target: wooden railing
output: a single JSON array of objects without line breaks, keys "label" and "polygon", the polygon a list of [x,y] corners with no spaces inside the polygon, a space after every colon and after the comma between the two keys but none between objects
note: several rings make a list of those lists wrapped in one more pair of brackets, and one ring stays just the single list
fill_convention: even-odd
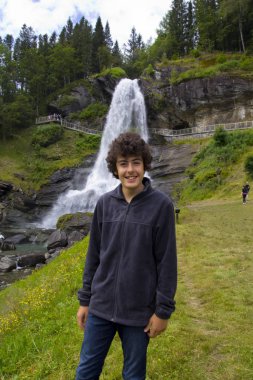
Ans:
[{"label": "wooden railing", "polygon": [[43,124],[47,123],[54,122],[60,123],[63,127],[69,129],[88,134],[96,135],[102,133],[102,128],[99,130],[91,129],[84,126],[80,123],[76,122],[75,123],[69,122],[63,119],[60,115],[55,114],[53,115],[45,116],[36,118],[36,124]]},{"label": "wooden railing", "polygon": [[244,122],[226,123],[214,124],[212,125],[196,127],[189,128],[176,130],[166,129],[150,129],[150,133],[158,134],[172,139],[176,139],[194,137],[203,137],[214,134],[215,130],[220,127],[221,127],[225,130],[230,131],[241,129],[246,129],[253,128],[253,121],[242,121]]}]

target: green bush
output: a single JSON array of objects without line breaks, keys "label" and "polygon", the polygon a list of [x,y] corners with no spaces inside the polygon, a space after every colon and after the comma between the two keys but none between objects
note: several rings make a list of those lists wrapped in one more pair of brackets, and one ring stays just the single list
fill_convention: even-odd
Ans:
[{"label": "green bush", "polygon": [[245,59],[241,62],[240,63],[239,68],[240,66],[240,69],[247,71],[253,71],[253,59],[251,58],[247,58]]},{"label": "green bush", "polygon": [[74,96],[70,95],[67,95],[65,94],[60,96],[58,101],[57,104],[58,102],[58,107],[62,108],[63,107],[73,104],[75,102],[77,102],[77,100]]},{"label": "green bush", "polygon": [[91,150],[89,149],[95,150],[99,148],[100,143],[101,139],[101,135],[98,134],[96,135],[81,134],[79,138],[77,142],[76,141],[76,146],[78,151],[82,151]]},{"label": "green bush", "polygon": [[227,58],[225,54],[222,53],[218,55],[216,59],[216,62],[220,64],[225,63],[227,60]]},{"label": "green bush", "polygon": [[155,71],[153,67],[152,64],[151,65],[150,63],[144,71],[144,75],[147,75],[152,77],[153,75],[154,77]]},{"label": "green bush", "polygon": [[228,142],[228,135],[227,131],[225,131],[222,127],[218,127],[215,131],[213,138],[216,146],[223,146],[227,144]]},{"label": "green bush", "polygon": [[107,69],[98,74],[95,75],[95,77],[106,76],[110,76],[116,78],[123,78],[127,77],[125,70],[120,67],[114,67],[109,69]]},{"label": "green bush", "polygon": [[239,68],[240,66],[240,62],[239,64],[238,60],[231,60],[226,62],[225,62],[220,65],[220,70],[223,71],[231,71]]},{"label": "green bush", "polygon": [[253,155],[250,155],[246,158],[244,166],[245,167],[245,171],[249,174],[252,179],[253,177]]},{"label": "green bush", "polygon": [[194,57],[195,58],[199,58],[201,55],[200,51],[198,49],[194,49],[190,51],[190,55]]},{"label": "green bush", "polygon": [[48,124],[50,125],[39,126],[35,131],[33,134],[32,139],[32,145],[37,145],[41,147],[47,147],[52,144],[58,141],[62,138],[64,132],[62,127],[58,125],[54,124]]},{"label": "green bush", "polygon": [[83,110],[80,112],[79,117],[80,120],[94,121],[97,117],[101,117],[105,115],[106,114],[108,110],[108,106],[102,103],[92,103]]}]

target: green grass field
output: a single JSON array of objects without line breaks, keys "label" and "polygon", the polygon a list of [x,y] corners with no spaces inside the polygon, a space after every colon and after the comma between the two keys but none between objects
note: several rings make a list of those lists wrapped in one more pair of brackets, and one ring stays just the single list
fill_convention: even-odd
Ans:
[{"label": "green grass field", "polygon": [[[253,331],[252,327],[253,315],[253,253],[252,236],[253,214],[253,198],[243,207],[240,197],[228,200],[215,199],[194,203],[181,209],[177,232],[179,267],[179,284],[176,298],[177,308],[165,333],[152,341],[149,346],[148,359],[147,380],[253,380]],[[78,305],[76,298],[76,290],[80,287],[84,260],[88,242],[87,238],[63,253],[46,267],[35,272],[29,277],[14,284],[0,293],[0,359],[0,380],[48,379],[53,380],[73,380],[83,334],[76,325],[76,312]],[[122,354],[119,340],[116,336],[105,363],[102,380],[121,380],[121,370]]]}]

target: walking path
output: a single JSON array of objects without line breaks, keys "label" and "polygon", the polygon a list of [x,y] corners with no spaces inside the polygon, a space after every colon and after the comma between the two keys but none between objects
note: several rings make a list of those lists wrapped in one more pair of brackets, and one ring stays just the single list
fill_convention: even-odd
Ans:
[{"label": "walking path", "polygon": [[[241,122],[231,123],[215,124],[211,125],[194,127],[190,128],[176,130],[166,129],[149,129],[149,133],[161,135],[165,137],[171,141],[176,140],[191,138],[199,138],[208,137],[214,134],[215,130],[220,127],[228,131],[238,130],[249,129],[253,128],[253,121],[243,121]],[[65,128],[74,130],[80,132],[93,135],[102,134],[102,127],[98,130],[84,127],[80,122],[71,123],[65,120],[59,115],[55,114],[47,116],[39,117],[36,120],[36,124],[43,124],[52,122],[56,122],[61,124]]]},{"label": "walking path", "polygon": [[97,130],[85,127],[80,122],[72,123],[65,120],[59,115],[55,114],[47,116],[45,116],[36,118],[36,124],[44,124],[54,122],[59,123],[65,128],[73,130],[87,134],[95,135],[100,134],[102,134],[102,130]]}]

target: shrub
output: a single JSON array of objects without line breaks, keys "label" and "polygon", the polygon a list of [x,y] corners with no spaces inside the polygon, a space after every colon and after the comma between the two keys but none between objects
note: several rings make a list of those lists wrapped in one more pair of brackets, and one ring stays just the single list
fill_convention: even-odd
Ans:
[{"label": "shrub", "polygon": [[241,62],[240,63],[239,68],[240,66],[240,69],[247,71],[253,71],[253,59],[251,58],[247,58],[245,59]]},{"label": "shrub", "polygon": [[58,107],[62,108],[63,107],[73,104],[75,102],[77,102],[77,100],[74,96],[70,95],[67,95],[65,94],[60,96],[57,103],[58,103]]},{"label": "shrub", "polygon": [[155,71],[153,67],[152,64],[151,65],[150,63],[144,71],[144,75],[147,75],[152,77],[153,75],[154,77]]},{"label": "shrub", "polygon": [[228,142],[228,135],[227,131],[225,131],[222,127],[218,127],[215,131],[213,138],[216,146],[225,146]]},{"label": "shrub", "polygon": [[61,126],[54,124],[48,124],[50,125],[46,125],[38,127],[33,134],[32,139],[32,145],[37,145],[41,147],[46,147],[58,141],[62,138],[63,134],[63,129]]},{"label": "shrub", "polygon": [[101,135],[97,134],[98,135],[92,135],[82,134],[76,143],[77,150],[80,151],[94,150],[99,148],[100,143],[101,139]]},{"label": "shrub", "polygon": [[231,71],[239,68],[240,64],[238,61],[239,60],[232,60],[225,62],[220,65],[220,70],[223,71]]},{"label": "shrub", "polygon": [[244,166],[246,171],[250,176],[252,179],[253,177],[253,155],[250,155],[246,158]]},{"label": "shrub", "polygon": [[116,78],[123,78],[127,77],[125,70],[120,67],[112,67],[114,68],[107,69],[98,74],[95,75],[95,77],[106,76],[110,76]]},{"label": "shrub", "polygon": [[83,110],[81,111],[79,115],[79,119],[83,120],[92,121],[96,119],[97,117],[101,117],[105,115],[106,114],[108,110],[108,106],[102,103],[92,103]]},{"label": "shrub", "polygon": [[190,55],[194,57],[195,58],[199,58],[201,55],[200,51],[198,49],[194,49],[190,51]]},{"label": "shrub", "polygon": [[227,58],[225,54],[222,53],[218,55],[216,59],[216,62],[220,64],[225,63],[227,60]]}]

